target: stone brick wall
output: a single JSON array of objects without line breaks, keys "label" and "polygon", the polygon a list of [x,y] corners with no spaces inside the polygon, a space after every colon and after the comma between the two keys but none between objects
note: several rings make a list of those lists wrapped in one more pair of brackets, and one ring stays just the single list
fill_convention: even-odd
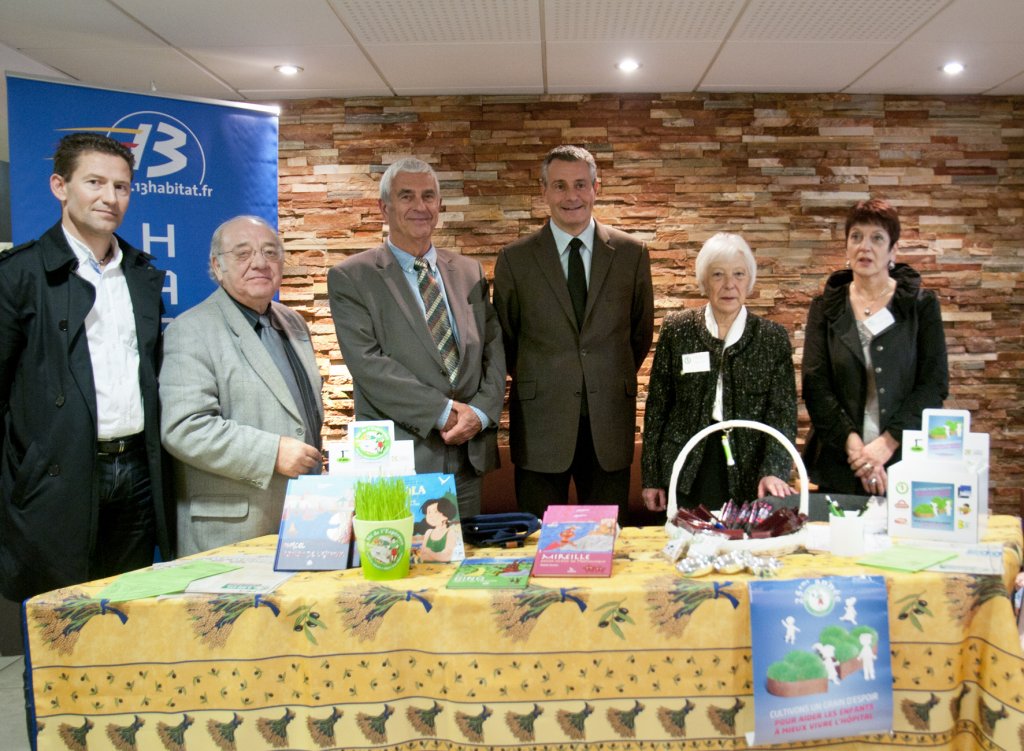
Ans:
[{"label": "stone brick wall", "polygon": [[[941,298],[950,359],[951,395],[946,406],[971,410],[975,428],[991,433],[991,502],[1000,513],[1020,513],[1024,499],[1024,377],[1024,98],[747,94],[668,94],[658,95],[483,96],[289,101],[282,112],[280,138],[280,223],[289,259],[281,298],[309,320],[326,385],[327,436],[339,436],[352,415],[351,380],[339,353],[326,296],[326,270],[347,255],[378,244],[385,234],[377,204],[379,173],[398,156],[413,154],[431,163],[440,175],[446,209],[435,242],[479,259],[490,275],[497,251],[506,243],[539,227],[547,214],[538,187],[540,159],[560,142],[585,145],[597,158],[602,186],[596,210],[599,219],[645,238],[651,249],[658,321],[670,310],[703,304],[694,280],[693,261],[704,239],[720,230],[742,232],[758,258],[758,281],[748,305],[754,311],[790,329],[799,373],[806,308],[830,272],[844,265],[843,218],[850,203],[869,196],[885,197],[899,209],[903,228],[899,258],[912,264]],[[807,432],[807,415],[801,403],[800,443]]]}]

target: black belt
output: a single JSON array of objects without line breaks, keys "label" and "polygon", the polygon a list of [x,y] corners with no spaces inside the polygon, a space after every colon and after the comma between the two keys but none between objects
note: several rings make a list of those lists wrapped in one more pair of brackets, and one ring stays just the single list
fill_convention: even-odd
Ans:
[{"label": "black belt", "polygon": [[97,454],[101,456],[108,455],[119,455],[136,448],[142,448],[145,444],[145,434],[141,432],[136,434],[114,439],[97,441]]}]

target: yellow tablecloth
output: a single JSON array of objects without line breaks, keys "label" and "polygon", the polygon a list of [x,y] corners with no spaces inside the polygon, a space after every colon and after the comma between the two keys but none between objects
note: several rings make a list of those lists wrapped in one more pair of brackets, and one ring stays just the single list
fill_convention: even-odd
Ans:
[{"label": "yellow tablecloth", "polygon": [[[375,584],[363,580],[360,571],[300,573],[268,597],[198,595],[111,604],[94,598],[106,582],[90,583],[28,600],[29,665],[37,716],[39,749],[166,749],[173,751],[292,749],[579,749],[670,749],[747,748],[744,736],[754,725],[747,575],[683,579],[660,557],[663,529],[624,529],[617,545],[613,576],[606,579],[533,579],[526,591],[447,590],[451,565],[418,565],[407,580]],[[1021,749],[1024,745],[1024,661],[1006,588],[1021,565],[1021,527],[1017,518],[995,517],[987,539],[1004,542],[1005,577],[888,573],[894,685],[895,734],[827,742],[828,748]],[[781,576],[802,578],[881,571],[823,554],[786,556]],[[214,552],[273,552],[276,538],[266,537]]]}]

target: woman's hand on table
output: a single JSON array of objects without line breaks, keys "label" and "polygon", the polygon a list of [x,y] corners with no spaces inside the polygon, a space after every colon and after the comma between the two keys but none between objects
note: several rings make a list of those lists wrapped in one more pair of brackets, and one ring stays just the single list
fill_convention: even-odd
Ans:
[{"label": "woman's hand on table", "polygon": [[769,495],[777,497],[786,497],[795,493],[795,489],[783,480],[775,476],[764,476],[759,482],[758,489],[758,498],[763,498]]},{"label": "woman's hand on table", "polygon": [[667,507],[667,495],[665,489],[659,488],[644,488],[642,491],[642,499],[647,509],[651,511],[665,511]]}]

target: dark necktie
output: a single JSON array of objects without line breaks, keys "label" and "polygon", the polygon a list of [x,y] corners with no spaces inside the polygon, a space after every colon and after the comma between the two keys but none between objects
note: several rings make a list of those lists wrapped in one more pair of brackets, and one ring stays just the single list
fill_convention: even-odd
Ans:
[{"label": "dark necktie", "polygon": [[436,281],[431,274],[429,266],[423,259],[416,259],[414,264],[417,274],[418,286],[424,305],[427,324],[444,364],[451,385],[455,384],[458,375],[459,355],[447,309]]},{"label": "dark necktie", "polygon": [[[268,314],[259,315],[259,321],[255,328],[262,343],[281,374],[292,397],[304,418],[305,442],[320,450],[320,434],[319,415],[314,402],[315,397],[302,368],[290,345],[273,324]],[[318,474],[321,468],[317,467],[310,473]],[[300,378],[305,379],[305,383],[300,382]]]},{"label": "dark necktie", "polygon": [[579,237],[573,237],[569,244],[568,271],[567,280],[568,288],[574,311],[578,329],[582,327],[586,305],[587,291],[587,286],[585,270],[580,250],[583,244]]}]

